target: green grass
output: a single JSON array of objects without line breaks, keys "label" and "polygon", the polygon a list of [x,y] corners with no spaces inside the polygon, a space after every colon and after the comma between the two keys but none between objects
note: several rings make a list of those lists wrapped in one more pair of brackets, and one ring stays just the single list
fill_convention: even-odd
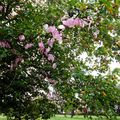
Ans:
[{"label": "green grass", "polygon": [[[76,115],[72,118],[71,117],[67,115],[66,117],[62,115],[55,115],[57,116],[53,117],[50,119],[48,120],[89,120],[91,119],[84,118],[84,116],[80,116]],[[104,119],[103,118],[99,118],[99,119],[97,117],[93,116],[92,118],[94,118],[92,120],[106,120],[108,120],[104,118]],[[117,120],[120,120],[120,116],[119,119]]]},{"label": "green grass", "polygon": [[[67,115],[66,117],[62,115],[57,115],[48,120],[91,120],[89,119],[85,118],[82,116],[75,115],[72,119],[70,116],[71,115]],[[97,117],[93,117],[93,119],[92,120],[105,120],[107,119],[103,119],[99,118],[99,119]],[[0,120],[7,120],[6,117],[2,116],[0,116]],[[118,117],[119,119],[117,120],[120,120],[120,117]],[[38,120],[40,120],[39,118]],[[113,120],[114,120],[114,119],[113,118]]]},{"label": "green grass", "polygon": [[2,116],[0,116],[0,120],[7,120],[6,117]]},{"label": "green grass", "polygon": [[51,118],[50,120],[84,120],[86,119],[82,116],[74,116],[72,119],[71,117],[67,115],[66,117],[62,115],[56,115],[56,116]]}]

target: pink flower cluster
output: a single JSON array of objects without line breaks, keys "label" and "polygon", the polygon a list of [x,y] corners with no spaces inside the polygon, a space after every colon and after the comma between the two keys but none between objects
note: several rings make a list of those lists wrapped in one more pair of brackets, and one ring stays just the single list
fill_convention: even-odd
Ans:
[{"label": "pink flower cluster", "polygon": [[49,26],[47,31],[52,34],[53,38],[59,41],[63,40],[62,39],[62,34],[60,34],[60,33],[55,26]]},{"label": "pink flower cluster", "polygon": [[48,46],[53,47],[54,42],[55,42],[54,38],[50,39],[48,39],[48,43],[47,41]]},{"label": "pink flower cluster", "polygon": [[24,34],[20,34],[18,37],[19,42],[20,41],[24,41],[25,39],[25,38]]},{"label": "pink flower cluster", "polygon": [[25,45],[24,48],[27,49],[31,48],[33,45],[33,43],[29,43]]},{"label": "pink flower cluster", "polygon": [[54,55],[50,53],[51,47],[53,47],[54,41],[55,41],[53,37],[52,39],[48,39],[47,45],[48,43],[48,48],[45,48],[45,46],[43,42],[42,41],[38,43],[39,48],[40,52],[46,56],[48,61],[52,62],[53,63],[52,68],[55,69],[56,67],[56,63],[54,63],[55,59],[55,56]]},{"label": "pink flower cluster", "polygon": [[62,21],[63,25],[64,25],[70,28],[75,27],[73,26],[78,26],[83,27],[88,24],[86,23],[87,22],[83,20],[77,17],[78,18],[70,18],[66,20],[64,20]]},{"label": "pink flower cluster", "polygon": [[[78,18],[69,18],[62,20],[62,24],[58,26],[58,30],[55,26],[48,26],[48,24],[46,24],[45,23],[44,28],[46,32],[51,34],[52,37],[48,39],[47,43],[45,45],[42,40],[38,43],[39,49],[42,55],[44,55],[46,57],[48,61],[52,63],[52,67],[54,70],[57,66],[55,62],[55,56],[50,52],[56,40],[60,45],[62,42],[62,33],[65,29],[66,27],[71,28],[77,26],[82,27],[82,28],[87,25],[89,25],[90,26],[87,21],[92,21],[92,20],[89,16],[89,18],[86,19],[88,20],[82,19],[81,19],[77,17]],[[0,47],[7,48],[11,48],[10,44],[6,41],[0,41]],[[26,39],[24,34],[21,33],[18,37],[19,42],[22,42]],[[32,43],[27,43],[24,47],[26,50],[33,47],[35,45]],[[22,61],[22,58],[18,57],[17,59],[16,57],[15,63],[12,65],[15,66],[20,62]],[[47,48],[44,47],[47,45]],[[0,9],[2,9],[1,7]]]},{"label": "pink flower cluster", "polygon": [[39,48],[40,52],[46,56],[48,61],[52,62],[53,63],[52,68],[55,69],[56,67],[56,63],[54,63],[55,59],[55,56],[54,55],[50,53],[50,51],[54,44],[55,40],[57,40],[60,44],[62,41],[62,32],[61,34],[55,26],[48,26],[48,24],[45,24],[44,26],[44,30],[45,29],[47,33],[51,33],[52,37],[53,38],[49,38],[47,42],[48,48],[45,48],[45,46],[43,42],[42,41],[38,43]]},{"label": "pink flower cluster", "polygon": [[[59,41],[57,42],[61,44],[62,42],[62,32],[63,31],[65,30],[65,26],[71,28],[75,26],[85,27],[83,26],[87,25],[87,22],[82,19],[78,18],[67,18],[69,19],[65,20],[62,21],[62,25],[59,25],[57,30],[56,26],[55,28],[55,26],[48,26],[48,24],[46,24],[45,23],[44,28],[47,33],[51,33],[52,37],[53,38],[49,38],[47,43],[49,47],[47,49],[44,47],[44,43],[42,42],[39,43],[39,48],[42,54],[43,54],[47,57],[48,61],[51,61],[53,63],[55,60],[55,58],[53,54],[49,54],[49,53],[51,49],[51,47],[53,47],[55,40]],[[52,66],[55,70],[56,67],[56,64],[55,62]],[[58,32],[58,28],[60,30],[61,30],[60,32],[59,30]]]},{"label": "pink flower cluster", "polygon": [[46,47],[44,54],[47,56],[51,49],[49,46],[47,49]]},{"label": "pink flower cluster", "polygon": [[[45,47],[43,42],[42,41],[38,43],[40,52],[46,56],[48,60],[49,61],[53,63],[55,60],[55,56],[54,55],[49,53],[51,49],[50,47],[46,48]],[[55,68],[55,65],[53,64],[54,65],[53,68]],[[48,43],[49,47],[51,44],[49,45]]]},{"label": "pink flower cluster", "polygon": [[39,48],[42,54],[44,52],[45,48],[43,42],[42,41],[38,43]]},{"label": "pink flower cluster", "polygon": [[46,55],[48,56],[48,60],[54,62],[55,58],[54,55],[50,54]]},{"label": "pink flower cluster", "polygon": [[45,23],[44,27],[46,31],[47,32],[52,34],[53,39],[56,39],[60,44],[62,41],[62,32],[61,34],[55,26],[49,26],[46,24]]},{"label": "pink flower cluster", "polygon": [[11,48],[10,44],[6,41],[0,41],[0,47],[5,48]]}]

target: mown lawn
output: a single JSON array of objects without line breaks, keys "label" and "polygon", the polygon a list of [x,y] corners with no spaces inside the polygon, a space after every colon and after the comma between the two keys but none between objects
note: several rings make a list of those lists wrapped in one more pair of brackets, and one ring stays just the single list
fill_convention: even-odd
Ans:
[{"label": "mown lawn", "polygon": [[66,117],[62,115],[56,115],[56,116],[51,118],[50,120],[88,120],[86,119],[82,116],[74,116],[72,119],[70,116],[66,116]]},{"label": "mown lawn", "polygon": [[[62,115],[55,115],[57,116],[53,117],[50,119],[48,120],[91,120],[89,119],[82,117],[84,116],[79,116],[77,115],[72,118],[68,115],[66,117]],[[98,118],[100,119],[96,118],[98,117],[93,117],[93,119],[92,120],[108,120],[106,119]],[[2,116],[0,116],[0,120],[7,120],[6,117]],[[120,117],[118,117],[119,119],[117,120],[120,120]],[[38,120],[40,120],[39,118]],[[114,119],[113,118],[113,120],[114,120]]]},{"label": "mown lawn", "polygon": [[[72,119],[70,116],[66,116],[66,117],[62,115],[55,115],[57,116],[53,117],[50,119],[48,120],[91,120],[89,119],[85,118],[82,116],[75,115]],[[105,119],[102,118],[92,117],[93,119],[92,120],[108,120],[104,118]],[[120,117],[118,117],[119,119],[117,120],[120,120]]]}]

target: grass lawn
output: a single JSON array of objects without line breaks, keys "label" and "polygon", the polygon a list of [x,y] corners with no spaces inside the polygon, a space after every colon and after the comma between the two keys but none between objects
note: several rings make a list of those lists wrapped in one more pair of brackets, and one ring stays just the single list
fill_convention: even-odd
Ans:
[{"label": "grass lawn", "polygon": [[[53,117],[50,119],[48,120],[91,120],[89,119],[85,118],[82,116],[75,115],[72,119],[68,114],[66,117],[62,115],[55,115],[57,116]],[[107,119],[103,119],[99,118],[99,119],[97,117],[93,117],[93,119],[92,120],[105,120]],[[0,120],[7,120],[6,117],[0,116]],[[120,116],[119,119],[117,120],[120,120]],[[40,120],[39,118],[38,120]]]},{"label": "grass lawn", "polygon": [[6,117],[2,116],[0,116],[0,120],[7,120]]},{"label": "grass lawn", "polygon": [[[91,120],[89,119],[85,118],[82,116],[75,115],[72,119],[70,116],[66,116],[66,117],[62,115],[55,115],[57,116],[53,117],[50,119],[48,120]],[[98,118],[100,119],[96,118],[98,117],[93,117],[93,119],[92,120],[108,120],[106,119]],[[118,117],[119,119],[117,120],[120,120],[120,117]]]}]

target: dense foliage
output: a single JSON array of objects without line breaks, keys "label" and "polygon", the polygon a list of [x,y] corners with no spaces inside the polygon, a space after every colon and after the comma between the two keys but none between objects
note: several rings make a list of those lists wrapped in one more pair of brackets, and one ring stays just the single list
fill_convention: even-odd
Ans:
[{"label": "dense foliage", "polygon": [[[116,75],[109,72],[109,63],[114,59],[119,60],[120,36],[119,25],[120,27],[119,16],[119,1],[107,1],[101,0],[98,2],[87,2],[76,0],[53,0],[43,4],[42,3],[36,4],[35,2],[27,0],[2,0],[0,3],[0,74],[0,112],[8,116],[9,119],[35,119],[39,117],[46,119],[57,112],[57,107],[60,102],[56,102],[48,98],[49,90],[49,85],[53,85],[57,96],[61,98],[65,109],[71,107],[78,108],[82,111],[81,105],[87,105],[93,113],[97,115],[101,114],[100,110],[104,110],[103,114],[109,118],[116,114],[113,106],[119,103],[119,91],[116,87],[117,79]],[[83,101],[79,103],[79,98],[76,102],[75,93],[78,93]],[[80,55],[84,53],[87,54],[86,60],[81,60]],[[94,70],[99,75],[95,76],[91,75]],[[78,105],[73,105],[78,102]]]}]

